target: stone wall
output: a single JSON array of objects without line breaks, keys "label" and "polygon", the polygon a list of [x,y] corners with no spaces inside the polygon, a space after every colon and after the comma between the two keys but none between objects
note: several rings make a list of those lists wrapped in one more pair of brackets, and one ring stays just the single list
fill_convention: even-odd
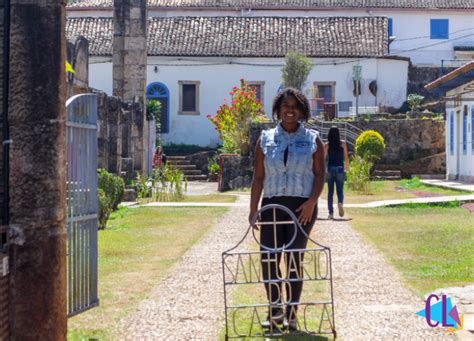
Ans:
[{"label": "stone wall", "polygon": [[[434,92],[429,91],[424,88],[424,86],[440,77],[441,76],[450,72],[456,68],[447,68],[441,69],[440,67],[422,66],[416,66],[411,64],[409,68],[407,90],[407,94],[416,93],[421,95],[425,97],[425,102],[432,102],[442,100],[442,94],[438,94]],[[441,112],[445,109],[444,102],[430,109]]]},{"label": "stone wall", "polygon": [[250,162],[250,157],[232,156],[221,156],[221,163],[222,169],[220,183],[220,191],[226,191],[244,187],[250,187],[253,173],[253,166]]},{"label": "stone wall", "polygon": [[128,101],[122,101],[119,97],[109,96],[103,92],[93,90],[98,96],[98,166],[123,177],[127,180],[135,177],[136,172],[144,171],[140,159],[135,158],[135,154],[143,154],[143,146],[141,132],[146,120],[143,109],[139,103]]},{"label": "stone wall", "polygon": [[89,92],[89,83],[88,79],[89,69],[89,43],[87,39],[79,35],[75,42],[68,41],[67,46],[67,60],[75,71],[74,73],[70,72],[67,73],[67,85],[68,83],[67,97],[69,98],[75,95]]},{"label": "stone wall", "polygon": [[205,152],[201,152],[190,155],[188,157],[193,165],[196,165],[197,169],[201,170],[202,174],[207,175],[209,174],[209,158],[213,157],[216,153],[215,151],[203,151]]},{"label": "stone wall", "polygon": [[[414,174],[445,174],[445,121],[434,119],[403,119],[391,120],[387,119],[377,121],[365,121],[365,120],[350,122],[354,125],[363,130],[367,130],[372,129],[378,131],[384,137],[387,148],[383,158],[377,163],[382,168],[400,169],[405,177]],[[253,165],[255,145],[260,135],[262,130],[275,126],[275,123],[268,123],[264,125],[252,125],[250,129],[250,161]]]}]

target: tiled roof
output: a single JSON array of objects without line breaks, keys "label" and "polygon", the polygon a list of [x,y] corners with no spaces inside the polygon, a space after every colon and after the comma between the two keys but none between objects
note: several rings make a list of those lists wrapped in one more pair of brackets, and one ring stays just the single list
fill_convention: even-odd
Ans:
[{"label": "tiled roof", "polygon": [[112,54],[113,28],[113,18],[95,18],[85,17],[83,18],[68,18],[66,25],[66,33],[67,39],[74,41],[77,36],[83,36],[89,40],[89,51],[90,55],[99,56],[108,56]]},{"label": "tiled roof", "polygon": [[[149,0],[148,3],[150,7],[161,7],[210,8],[250,8],[254,9],[263,8],[362,8],[416,8],[425,9],[429,8],[434,9],[474,9],[474,0]],[[113,7],[113,0],[70,0],[67,5],[72,8],[89,7]]]},{"label": "tiled roof", "polygon": [[[387,17],[319,17],[315,18],[287,17],[172,17],[168,18],[150,18],[148,24],[148,55],[159,56],[218,56],[241,57],[282,57],[291,49],[312,57],[375,57],[387,55],[388,50]],[[67,22],[67,35],[70,40],[80,34],[90,40],[90,50],[92,55],[111,55],[113,34],[112,18],[70,18]]]}]

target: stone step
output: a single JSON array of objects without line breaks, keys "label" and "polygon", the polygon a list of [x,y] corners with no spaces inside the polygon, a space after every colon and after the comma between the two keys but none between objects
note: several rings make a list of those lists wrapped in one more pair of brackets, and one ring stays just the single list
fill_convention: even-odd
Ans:
[{"label": "stone step", "polygon": [[375,170],[373,175],[376,176],[401,176],[401,171],[399,170],[377,170],[379,169]]},{"label": "stone step", "polygon": [[182,170],[182,171],[185,176],[192,175],[200,175],[202,174],[201,170]]},{"label": "stone step", "polygon": [[185,156],[167,156],[167,160],[185,160],[188,158]]},{"label": "stone step", "polygon": [[191,163],[191,161],[189,160],[171,160],[167,159],[167,162],[172,165],[174,166],[185,165],[190,165]]},{"label": "stone step", "polygon": [[196,169],[196,165],[190,164],[172,164],[173,167],[178,169],[181,170],[194,170]]},{"label": "stone step", "polygon": [[375,166],[376,170],[400,170],[400,165],[381,164],[376,164]]},{"label": "stone step", "polygon": [[185,176],[188,182],[189,181],[203,181],[207,180],[207,176],[205,175],[187,175],[189,176]]},{"label": "stone step", "polygon": [[373,178],[376,180],[400,180],[401,178],[401,176],[374,176]]}]

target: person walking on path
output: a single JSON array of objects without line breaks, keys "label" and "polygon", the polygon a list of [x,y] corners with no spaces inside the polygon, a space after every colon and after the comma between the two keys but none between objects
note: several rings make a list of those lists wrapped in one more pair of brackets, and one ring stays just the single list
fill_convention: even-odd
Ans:
[{"label": "person walking on path", "polygon": [[348,168],[348,152],[346,143],[340,139],[340,133],[338,127],[331,127],[328,134],[328,141],[324,146],[325,154],[328,160],[327,169],[328,197],[327,201],[329,214],[328,218],[333,220],[334,214],[333,203],[334,189],[334,185],[336,185],[336,189],[338,202],[338,212],[340,217],[344,217],[344,210],[343,206],[344,198],[344,188],[345,174]]},{"label": "person walking on path", "polygon": [[[272,110],[274,116],[279,122],[276,128],[264,131],[257,142],[255,166],[251,190],[249,222],[253,223],[263,189],[263,199],[260,205],[279,204],[285,206],[297,216],[305,232],[309,235],[317,216],[317,202],[324,185],[324,146],[316,132],[305,128],[303,122],[308,120],[310,116],[308,100],[299,90],[288,88],[279,93],[274,100]],[[262,255],[262,267],[267,297],[272,307],[269,311],[268,319],[262,323],[262,327],[268,329],[283,323],[285,327],[293,330],[297,329],[296,309],[302,292],[302,281],[292,281],[290,285],[285,285],[287,298],[286,315],[283,310],[282,289],[280,264],[282,252],[267,252]],[[307,244],[307,237],[297,229],[296,239],[290,244],[295,225],[280,225],[276,228],[260,227],[261,250],[265,251],[262,245],[268,248],[305,249]],[[301,258],[290,253],[285,253],[285,264],[289,264],[289,258],[297,259],[296,269],[300,269]],[[273,221],[272,211],[267,209],[261,217],[261,221]],[[276,218],[277,222],[291,220],[283,212],[279,211]],[[298,277],[295,271],[291,271],[290,280]],[[279,290],[270,287],[277,284]],[[269,262],[273,266],[267,266]]]}]

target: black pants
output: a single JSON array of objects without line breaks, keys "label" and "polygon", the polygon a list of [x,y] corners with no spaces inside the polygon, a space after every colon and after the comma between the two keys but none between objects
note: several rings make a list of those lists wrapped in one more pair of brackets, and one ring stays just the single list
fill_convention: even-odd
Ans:
[{"label": "black pants", "polygon": [[[275,230],[272,225],[265,225],[260,227],[260,243],[269,248],[280,248],[284,246],[286,250],[297,249],[305,249],[307,244],[308,239],[294,224],[286,224],[284,225],[277,225],[275,234]],[[283,278],[280,268],[280,263],[282,256],[282,252],[270,252],[261,246],[261,251],[264,251],[261,258],[263,278],[265,281],[272,280],[276,282],[265,283],[266,294],[270,304],[282,304],[282,299],[283,291],[282,285],[284,281],[279,280]],[[279,204],[284,206],[291,210],[298,219],[299,213],[295,210],[308,199],[307,198],[295,197],[274,197],[272,198],[263,198],[262,203],[262,207],[270,204]],[[301,278],[302,274],[300,264],[303,259],[304,254],[300,257],[299,252],[285,252],[285,264],[291,264],[291,268],[295,269],[295,264],[298,271],[289,271],[288,278],[292,279]],[[285,284],[287,303],[298,303],[301,295],[303,285],[303,281],[296,281]],[[311,221],[302,227],[308,236],[317,218],[317,207],[316,205]],[[287,221],[291,220],[288,214],[278,210],[276,216],[276,221]],[[273,210],[268,210],[262,213],[262,221],[273,221]],[[272,315],[276,316],[280,314],[281,308],[272,308]],[[293,237],[295,228],[297,229],[295,241],[288,245]],[[291,318],[290,313],[294,310],[287,307],[287,316]]]}]

